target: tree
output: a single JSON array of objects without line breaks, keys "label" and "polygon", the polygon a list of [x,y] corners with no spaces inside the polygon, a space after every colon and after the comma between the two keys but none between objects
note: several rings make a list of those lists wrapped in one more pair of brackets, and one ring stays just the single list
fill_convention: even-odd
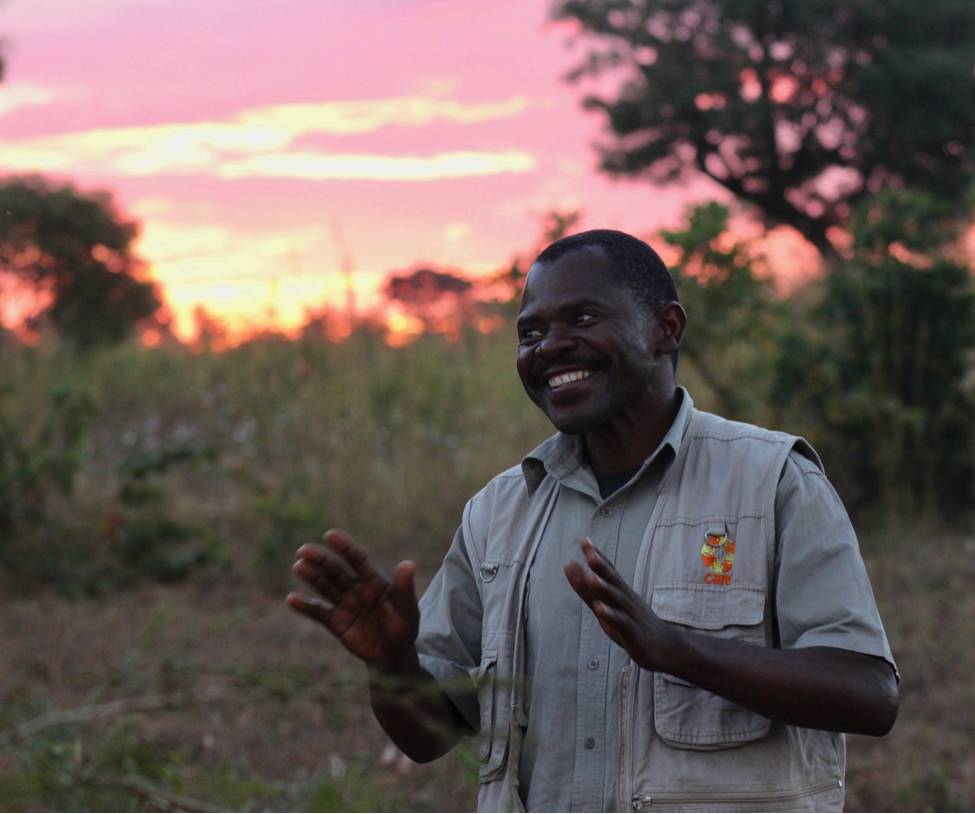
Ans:
[{"label": "tree", "polygon": [[472,282],[453,274],[420,267],[408,274],[391,276],[384,287],[384,293],[389,300],[399,302],[409,309],[422,313],[428,309],[437,305],[447,298],[454,300],[463,300],[473,288]]},{"label": "tree", "polygon": [[855,202],[889,184],[923,189],[946,201],[960,201],[975,171],[975,4],[967,0],[721,0],[562,0],[553,11],[554,18],[581,24],[580,38],[592,48],[568,79],[619,77],[617,95],[588,95],[583,105],[606,113],[611,138],[602,148],[602,168],[614,174],[645,175],[656,181],[672,181],[694,168],[743,199],[759,206],[768,226],[791,224],[831,259],[836,256],[827,231],[845,223]]},{"label": "tree", "polygon": [[904,509],[927,507],[953,511],[971,504],[975,473],[975,389],[970,372],[975,353],[975,294],[968,266],[960,261],[955,242],[961,224],[951,221],[951,207],[924,194],[887,191],[856,209],[850,225],[854,240],[850,258],[829,268],[820,300],[807,324],[795,323],[792,335],[783,342],[773,400],[817,415],[826,431],[821,451],[840,464],[836,485],[862,504],[884,497]]},{"label": "tree", "polygon": [[710,406],[726,417],[740,420],[763,421],[774,364],[778,337],[784,320],[783,305],[776,297],[763,259],[747,241],[734,238],[728,228],[729,208],[712,202],[687,209],[685,228],[659,233],[665,243],[678,252],[675,265],[671,268],[682,304],[688,315],[688,328],[680,349],[681,364],[689,377],[698,379],[710,392]]},{"label": "tree", "polygon": [[540,222],[541,230],[538,240],[529,252],[515,255],[508,265],[491,278],[488,285],[500,289],[500,296],[517,306],[531,266],[537,256],[550,244],[574,232],[582,219],[582,211],[570,209],[566,210],[552,209],[543,216]]},{"label": "tree", "polygon": [[473,311],[473,283],[452,273],[425,268],[419,268],[407,274],[390,276],[383,290],[388,301],[399,305],[406,314],[422,322],[424,331],[442,331],[451,336],[457,335],[461,324],[469,319]]},{"label": "tree", "polygon": [[39,296],[47,296],[50,301],[40,316],[50,322],[58,333],[80,348],[122,341],[139,321],[155,315],[162,305],[154,284],[140,278],[144,265],[134,256],[131,245],[138,232],[138,224],[121,219],[107,193],[82,196],[69,185],[55,189],[39,177],[12,178],[0,185],[0,271],[30,284]]}]

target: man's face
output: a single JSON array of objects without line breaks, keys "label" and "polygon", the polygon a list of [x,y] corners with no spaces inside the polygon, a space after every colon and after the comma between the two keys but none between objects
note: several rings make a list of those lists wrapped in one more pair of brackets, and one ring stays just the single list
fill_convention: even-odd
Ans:
[{"label": "man's face", "polygon": [[640,412],[652,398],[650,392],[651,374],[655,365],[657,321],[638,304],[632,292],[615,276],[610,259],[597,250],[584,249],[566,254],[550,264],[533,266],[527,279],[517,325],[519,341],[517,368],[525,390],[534,403],[541,408],[559,431],[571,434],[591,432],[631,412]]}]

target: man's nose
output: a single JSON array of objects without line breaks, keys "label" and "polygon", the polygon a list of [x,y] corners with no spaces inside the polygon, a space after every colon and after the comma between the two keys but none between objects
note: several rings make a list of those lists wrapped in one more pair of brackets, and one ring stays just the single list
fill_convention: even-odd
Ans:
[{"label": "man's nose", "polygon": [[551,359],[566,351],[574,349],[577,343],[574,337],[563,329],[554,326],[536,346],[536,353],[542,357]]}]

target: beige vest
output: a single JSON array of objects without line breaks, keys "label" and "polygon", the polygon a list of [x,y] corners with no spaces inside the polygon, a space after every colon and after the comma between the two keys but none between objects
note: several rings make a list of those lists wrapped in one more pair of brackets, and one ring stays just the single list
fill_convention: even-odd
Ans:
[{"label": "beige vest", "polygon": [[[822,467],[817,455],[803,439],[722,419],[693,409],[677,457],[668,470],[639,552],[635,585],[662,619],[690,629],[759,646],[773,646],[772,597],[775,544],[774,500],[785,457],[793,448]],[[678,678],[628,665],[620,675],[621,693],[618,793],[620,810],[754,810],[756,806],[770,806],[775,810],[842,810],[845,749],[842,735],[780,725]],[[525,588],[528,570],[555,503],[560,483],[548,474],[531,494],[523,478],[498,477],[468,503],[463,520],[468,556],[479,570],[482,607],[482,663],[473,672],[480,704],[480,811],[524,810],[518,792],[518,764],[524,726]],[[707,535],[724,535],[735,542],[733,566],[725,575],[705,566],[701,554]]]}]

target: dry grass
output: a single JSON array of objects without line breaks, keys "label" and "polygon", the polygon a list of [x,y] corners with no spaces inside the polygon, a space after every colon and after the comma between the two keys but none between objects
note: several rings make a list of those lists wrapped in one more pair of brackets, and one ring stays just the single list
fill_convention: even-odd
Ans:
[{"label": "dry grass", "polygon": [[[285,782],[322,773],[340,782],[352,770],[368,778],[370,796],[381,795],[386,810],[463,810],[472,806],[474,785],[468,763],[458,755],[430,766],[416,766],[392,749],[368,710],[363,672],[321,631],[288,613],[281,602],[223,579],[213,582],[202,580],[178,588],[147,586],[107,599],[69,600],[51,597],[5,602],[0,640],[4,705],[26,709],[28,700],[43,698],[54,708],[65,709],[110,699],[140,698],[155,692],[174,693],[192,688],[222,691],[220,700],[137,714],[144,726],[145,739],[160,749],[180,750],[204,771],[217,772],[232,763],[241,774]],[[83,726],[86,743],[103,737],[113,720]],[[12,771],[16,767],[8,754],[0,770]],[[0,799],[0,808],[8,808],[11,802]],[[43,799],[30,807],[46,808]]]},{"label": "dry grass", "polygon": [[[367,543],[387,567],[406,555],[419,560],[422,579],[430,579],[449,543],[465,500],[494,474],[510,465],[549,432],[511,373],[514,347],[508,336],[471,335],[454,346],[432,339],[395,351],[366,334],[338,347],[310,337],[295,343],[269,338],[218,356],[125,348],[80,362],[48,351],[5,357],[0,377],[16,386],[24,416],[56,385],[73,384],[89,391],[97,408],[74,497],[49,499],[49,523],[2,545],[19,553],[14,575],[0,587],[0,729],[47,712],[121,699],[204,690],[219,694],[217,700],[133,714],[142,727],[126,734],[115,719],[50,730],[55,747],[75,750],[79,766],[114,738],[125,746],[112,766],[127,764],[144,744],[168,761],[158,776],[185,795],[229,806],[473,810],[477,786],[468,747],[430,766],[416,767],[391,748],[369,712],[362,669],[316,627],[289,614],[281,600],[288,587],[287,568],[296,545],[330,525],[345,526]],[[864,553],[902,678],[902,716],[887,739],[850,738],[847,810],[967,810],[975,807],[975,592],[975,539],[926,522],[862,522]],[[196,444],[213,455],[158,468],[146,478],[157,494],[149,509],[191,527],[190,542],[151,541],[165,556],[169,546],[209,546],[220,555],[192,568],[186,581],[164,584],[149,578],[138,563],[98,571],[115,556],[120,535],[148,510],[120,502],[120,465]],[[0,809],[95,806],[88,798],[58,797],[46,786],[12,797],[9,782],[32,758],[21,742],[0,747]],[[129,793],[110,802],[151,808],[165,801]],[[248,777],[268,782],[242,792]]]},{"label": "dry grass", "polygon": [[901,676],[901,706],[899,719],[892,733],[884,739],[850,738],[847,809],[867,811],[968,811],[975,808],[975,684],[975,595],[970,588],[975,581],[975,537],[944,529],[932,521],[908,522],[888,519],[877,527],[861,532],[861,543],[882,617]]}]

